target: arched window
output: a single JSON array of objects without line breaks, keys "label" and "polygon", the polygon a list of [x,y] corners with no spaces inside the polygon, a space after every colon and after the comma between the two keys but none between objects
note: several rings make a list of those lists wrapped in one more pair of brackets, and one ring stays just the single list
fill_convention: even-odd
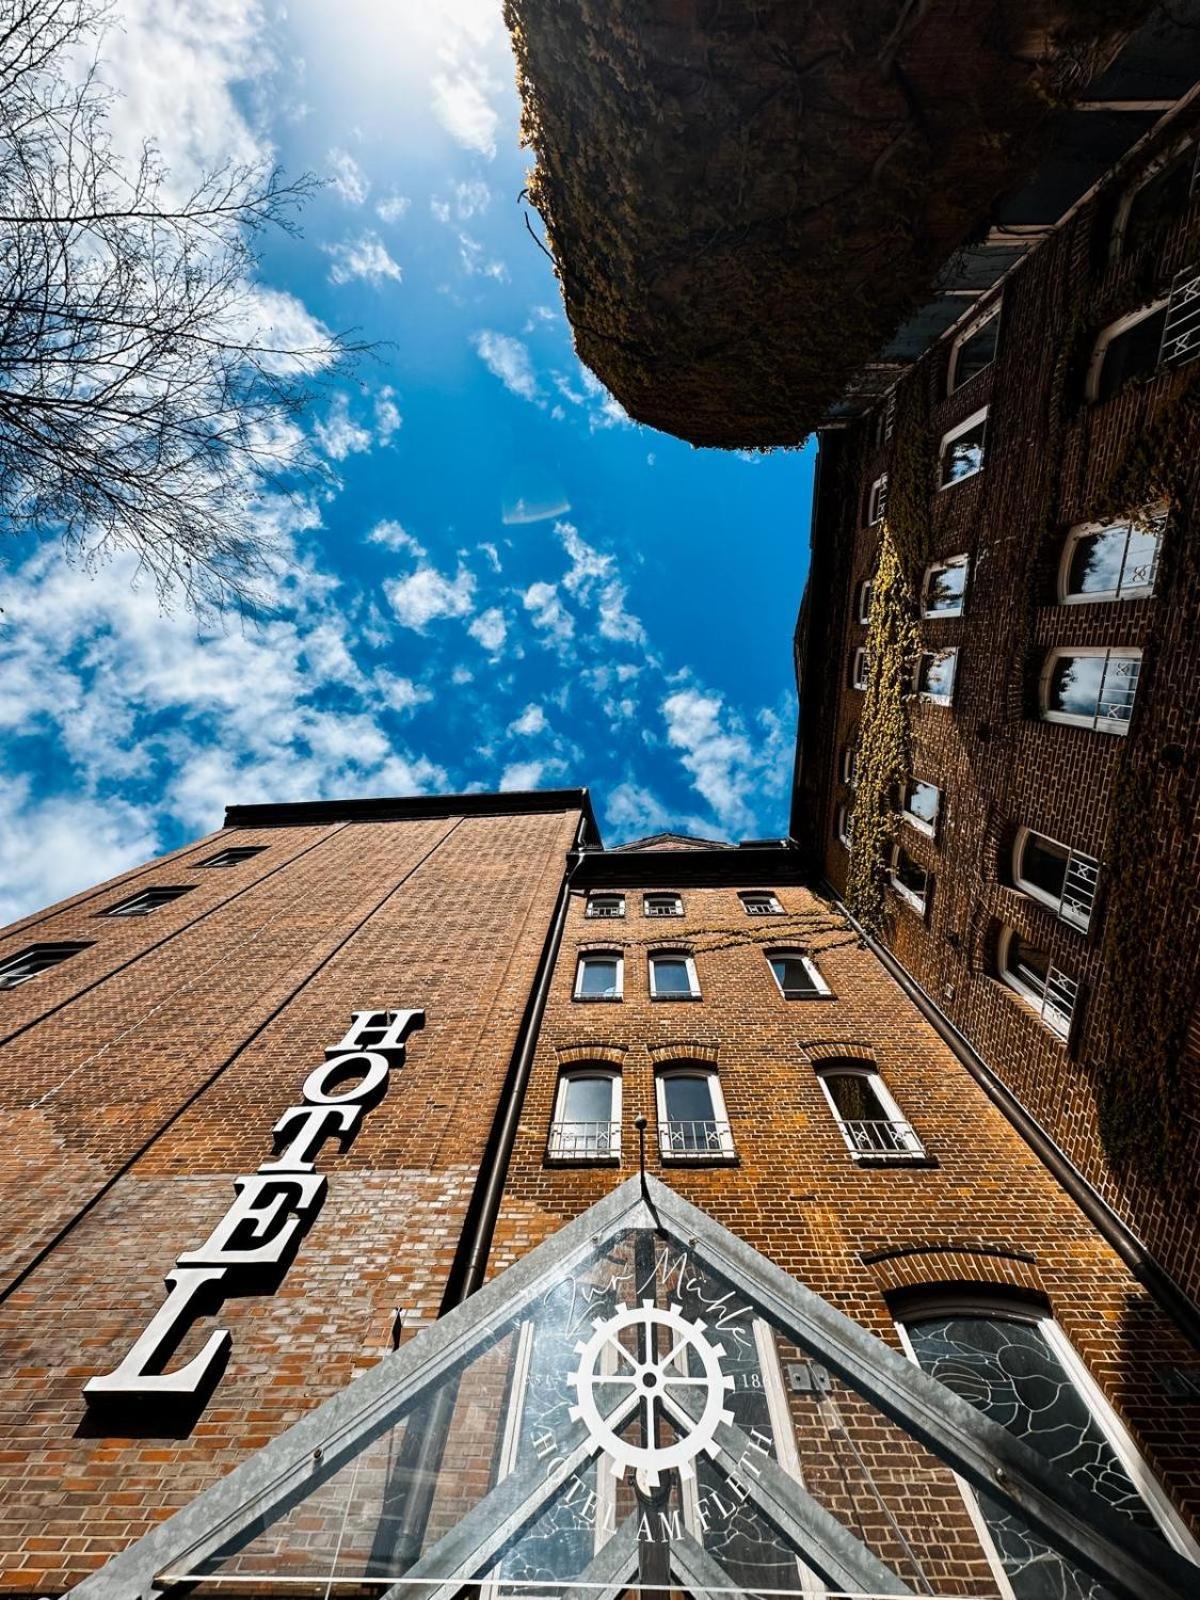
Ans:
[{"label": "arched window", "polygon": [[581,953],[578,960],[574,999],[584,1001],[621,1000],[623,992],[623,958],[619,950],[589,950]]},{"label": "arched window", "polygon": [[1093,403],[1100,403],[1110,398],[1128,383],[1151,378],[1159,368],[1168,307],[1164,297],[1123,316],[1101,330],[1094,344],[1086,381],[1086,398]]},{"label": "arched window", "polygon": [[1088,929],[1096,895],[1100,864],[1098,860],[1023,826],[1018,832],[1013,848],[1013,874],[1016,885],[1026,893],[1050,907],[1062,921],[1082,931]]},{"label": "arched window", "polygon": [[1140,675],[1141,650],[1137,648],[1073,647],[1051,651],[1043,668],[1040,687],[1041,715],[1044,720],[1122,735],[1128,730]]},{"label": "arched window", "polygon": [[[911,1360],[1111,1506],[1116,1525],[1122,1520],[1161,1532],[1174,1549],[1193,1560],[1200,1560],[1200,1550],[1139,1456],[1131,1439],[1058,1325],[1045,1311],[1014,1296],[981,1292],[977,1296],[912,1300],[900,1311],[899,1332]],[[1066,1600],[1094,1600],[1100,1591],[1092,1577],[1076,1567],[1014,1513],[959,1482],[987,1554],[1006,1593],[1018,1600],[1040,1600],[1051,1593]]]},{"label": "arched window", "polygon": [[715,1069],[694,1062],[662,1067],[656,1076],[656,1085],[660,1154],[664,1161],[706,1162],[731,1160],[735,1153],[720,1083]]},{"label": "arched window", "polygon": [[578,1065],[564,1070],[560,1075],[547,1152],[549,1159],[599,1161],[619,1159],[621,1142],[621,1077],[618,1069],[598,1063]]},{"label": "arched window", "polygon": [[1053,964],[1047,952],[1011,928],[1001,929],[998,966],[1001,979],[1036,1011],[1048,1029],[1062,1039],[1068,1038],[1078,996],[1079,983]]},{"label": "arched window", "polygon": [[1137,519],[1105,523],[1082,523],[1071,529],[1066,538],[1059,570],[1059,601],[1063,604],[1094,603],[1147,597],[1153,590],[1157,569],[1160,542],[1165,526],[1165,515],[1157,511]]},{"label": "arched window", "polygon": [[818,1080],[849,1150],[859,1163],[904,1162],[925,1158],[924,1147],[872,1064],[847,1058],[822,1062],[818,1069]]},{"label": "arched window", "polygon": [[997,352],[1000,327],[1000,305],[998,301],[981,315],[973,319],[955,339],[951,348],[947,376],[947,393],[953,393],[993,363]]},{"label": "arched window", "polygon": [[699,1000],[701,995],[694,957],[687,950],[658,950],[649,955],[649,986],[651,998],[655,1000]]},{"label": "arched window", "polygon": [[781,995],[788,1000],[805,1000],[830,997],[830,991],[814,961],[807,955],[797,950],[786,949],[767,951],[767,959]]}]

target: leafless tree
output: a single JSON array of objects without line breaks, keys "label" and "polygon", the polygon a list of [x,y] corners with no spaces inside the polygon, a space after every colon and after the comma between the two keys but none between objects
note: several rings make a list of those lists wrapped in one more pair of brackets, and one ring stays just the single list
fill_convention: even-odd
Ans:
[{"label": "leafless tree", "polygon": [[179,593],[197,608],[251,600],[269,550],[262,504],[271,491],[296,493],[319,468],[296,418],[313,385],[352,353],[348,342],[317,327],[292,339],[272,328],[271,299],[254,286],[259,236],[272,224],[289,229],[316,180],[285,183],[279,173],[230,163],[210,172],[180,194],[152,144],[130,163],[121,159],[109,128],[113,100],[96,70],[73,70],[110,21],[107,0],[0,0],[0,527],[59,537],[72,557],[91,565],[122,549],[131,550],[164,598]]}]

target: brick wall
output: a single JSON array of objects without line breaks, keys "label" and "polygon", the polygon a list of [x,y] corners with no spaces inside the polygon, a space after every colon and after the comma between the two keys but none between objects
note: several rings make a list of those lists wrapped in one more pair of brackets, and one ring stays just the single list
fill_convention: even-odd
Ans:
[{"label": "brick wall", "polygon": [[[573,893],[490,1263],[496,1274],[638,1169],[636,1116],[647,1117],[647,1168],[846,1314],[897,1346],[888,1294],[925,1285],[984,1286],[1037,1294],[1051,1309],[1177,1502],[1194,1517],[1200,1510],[1200,1458],[1158,1376],[1157,1367],[1187,1360],[1189,1348],[829,903],[805,888],[776,886],[785,916],[748,918],[733,887],[685,887],[683,919],[646,919],[637,888],[626,888],[625,919],[599,924],[585,915],[586,895]],[[844,1424],[879,1470],[892,1513],[926,1570],[971,1592],[987,1572],[972,1527],[947,1472],[835,1385],[833,1397]],[[832,1117],[814,1069],[841,1053],[874,1062],[934,1164],[872,1168],[856,1164]],[[682,1059],[716,1064],[733,1133],[737,1165],[664,1162],[658,1154],[655,1072],[669,1061]],[[619,1067],[622,1085],[622,1148],[619,1162],[560,1165],[546,1158],[560,1071],[589,1058]],[[839,1436],[812,1397],[791,1397],[808,1489],[866,1533],[884,1559],[898,1559],[864,1484],[839,1466]],[[578,952],[601,942],[625,952],[623,1000],[582,1003],[572,998]],[[703,997],[695,1002],[660,1002],[649,995],[645,958],[656,945],[692,951]],[[782,945],[811,950],[833,998],[785,1001],[767,965],[766,951]]]},{"label": "brick wall", "polygon": [[[231,829],[0,934],[0,955],[39,940],[94,940],[89,950],[0,998],[3,1074],[0,1150],[5,1297],[0,1305],[0,1568],[5,1592],[57,1593],[189,1499],[389,1350],[394,1307],[404,1307],[407,1333],[437,1314],[577,824],[579,811]],[[273,1124],[348,1025],[350,1010],[391,1005],[425,1008],[427,1027],[410,1037],[406,1062],[345,1153],[328,1139],[316,1162],[329,1181],[329,1195],[276,1293],[232,1298],[188,1333],[172,1365],[195,1354],[216,1325],[232,1333],[230,1363],[198,1421],[182,1437],[113,1437],[110,1423],[89,1416],[80,1390],[89,1377],[113,1369],[163,1301],[163,1278],[181,1251],[201,1243],[233,1199],[232,1179],[270,1158]],[[191,892],[145,919],[101,919],[96,911],[149,884],[193,884]],[[219,843],[268,847],[227,871],[197,868]]]},{"label": "brick wall", "polygon": [[[1011,852],[1021,825],[1096,858],[1122,844],[1110,838],[1111,803],[1122,738],[1039,720],[1037,699],[1039,668],[1056,645],[1144,647],[1143,673],[1127,738],[1151,763],[1161,751],[1153,819],[1156,918],[1145,939],[1162,941],[1185,994],[1195,995],[1200,972],[1200,722],[1195,713],[1200,675],[1200,594],[1182,544],[1195,538],[1191,509],[1200,497],[1200,474],[1163,542],[1158,582],[1152,598],[1064,606],[1057,602],[1057,564],[1068,528],[1093,517],[1112,468],[1194,378],[1194,367],[1134,384],[1099,406],[1084,402],[1086,362],[1097,331],[1158,293],[1196,253],[1197,199],[1156,249],[1105,265],[1116,194],[1103,193],[1039,248],[1003,285],[1001,346],[995,364],[946,397],[949,335],[900,383],[921,386],[931,402],[929,429],[934,441],[978,407],[989,406],[987,459],[983,472],[932,497],[936,558],[969,554],[970,580],[964,616],[923,622],[926,647],[958,646],[958,674],[952,708],[918,702],[912,712],[914,773],[942,788],[944,807],[936,840],[902,824],[900,841],[935,880],[924,917],[893,896],[885,939],[899,959],[1193,1301],[1200,1298],[1200,1226],[1190,1179],[1200,1159],[1195,1067],[1190,1056],[1175,1115],[1191,1130],[1176,1182],[1111,1171],[1100,1140],[1094,1080],[1108,1052],[1109,1016],[1121,985],[1163,983],[1168,975],[1129,949],[1113,971],[1103,970],[1104,864],[1090,929],[1082,933],[1014,885]],[[797,798],[799,814],[822,873],[841,892],[845,887],[849,854],[836,837],[838,807],[854,799],[840,775],[841,752],[854,737],[863,697],[848,687],[848,662],[867,632],[855,616],[855,596],[876,560],[878,530],[862,525],[868,487],[907,441],[875,447],[866,420],[823,442],[825,460],[814,528],[814,584],[819,576],[826,603],[811,610],[803,688],[805,761]],[[1039,945],[1081,988],[1070,1041],[1063,1043],[998,975],[998,939],[1004,925]]]}]

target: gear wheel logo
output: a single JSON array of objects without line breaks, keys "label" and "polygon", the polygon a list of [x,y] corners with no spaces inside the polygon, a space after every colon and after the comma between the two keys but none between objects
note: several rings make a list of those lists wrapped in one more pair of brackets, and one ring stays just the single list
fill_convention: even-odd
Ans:
[{"label": "gear wheel logo", "polygon": [[[665,1311],[646,1299],[636,1309],[619,1303],[613,1317],[594,1319],[591,1339],[576,1345],[580,1365],[566,1380],[576,1392],[577,1403],[570,1408],[571,1421],[582,1420],[594,1444],[609,1458],[612,1475],[623,1479],[628,1468],[641,1473],[650,1487],[657,1487],[662,1472],[675,1467],[686,1480],[695,1476],[690,1462],[701,1452],[716,1455],[715,1431],[719,1422],[733,1423],[733,1413],[726,1408],[726,1395],[735,1388],[733,1378],[723,1373],[718,1359],[726,1352],[721,1344],[708,1341],[705,1322],[688,1320],[675,1302]],[[656,1416],[668,1418],[678,1438],[672,1445],[634,1445],[619,1437],[602,1414],[595,1394],[598,1387],[611,1385],[639,1399],[645,1416],[645,1438],[654,1440]],[[619,1338],[628,1328],[641,1328],[644,1359],[633,1356]],[[695,1353],[704,1375],[690,1376],[682,1359],[689,1349]],[[697,1416],[693,1404],[684,1404],[687,1390],[702,1389],[704,1405]],[[655,1356],[655,1330],[664,1332],[665,1355]],[[622,1423],[630,1414],[628,1402],[619,1408]],[[613,1370],[600,1370],[605,1363]]]}]

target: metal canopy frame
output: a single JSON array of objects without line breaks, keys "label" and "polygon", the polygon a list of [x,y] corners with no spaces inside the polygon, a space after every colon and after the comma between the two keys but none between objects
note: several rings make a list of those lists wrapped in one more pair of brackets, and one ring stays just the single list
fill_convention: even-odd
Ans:
[{"label": "metal canopy frame", "polygon": [[[1149,1531],[1115,1519],[1111,1507],[878,1338],[842,1314],[659,1180],[632,1177],[437,1322],[370,1370],[69,1592],[75,1600],[151,1600],[168,1586],[155,1577],[186,1560],[191,1570],[230,1541],[283,1515],[394,1424],[399,1411],[521,1316],[549,1286],[593,1258],[598,1247],[625,1229],[663,1230],[738,1289],[770,1324],[825,1363],[834,1373],[955,1472],[1033,1526],[1059,1551],[1132,1600],[1186,1600],[1197,1592],[1198,1568]],[[544,1474],[515,1473],[504,1479],[380,1600],[448,1595],[482,1575],[507,1538],[532,1520],[556,1489]],[[829,1587],[902,1596],[913,1592],[859,1540],[768,1458],[751,1489],[755,1510],[792,1542]],[[672,1571],[688,1588],[714,1589],[715,1562],[693,1539],[695,1550],[672,1541]],[[627,1580],[622,1528],[596,1558],[596,1580],[614,1594]],[[748,1440],[735,1426],[721,1423],[716,1436],[719,1462],[728,1470],[743,1457]],[[565,1444],[575,1466],[596,1449],[578,1422]]]}]

